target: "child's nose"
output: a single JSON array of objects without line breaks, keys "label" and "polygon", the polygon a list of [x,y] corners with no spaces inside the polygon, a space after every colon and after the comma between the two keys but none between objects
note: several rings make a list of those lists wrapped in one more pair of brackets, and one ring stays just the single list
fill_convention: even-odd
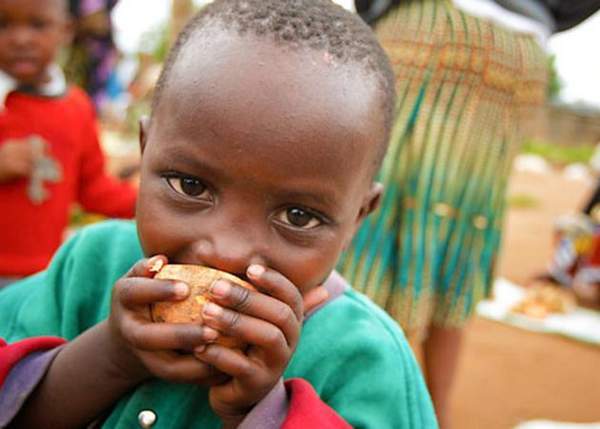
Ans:
[{"label": "child's nose", "polygon": [[244,276],[249,265],[256,264],[265,265],[266,261],[259,251],[256,242],[257,238],[250,235],[240,234],[240,231],[227,231],[225,232],[215,233],[212,237],[203,239],[194,243],[193,247],[194,259],[200,263],[219,270],[225,271],[238,276]]}]

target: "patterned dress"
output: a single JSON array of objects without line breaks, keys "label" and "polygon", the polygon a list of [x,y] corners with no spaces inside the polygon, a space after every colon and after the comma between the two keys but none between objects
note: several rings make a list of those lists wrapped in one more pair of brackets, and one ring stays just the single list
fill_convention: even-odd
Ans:
[{"label": "patterned dress", "polygon": [[379,39],[390,57],[395,71],[398,102],[395,123],[388,152],[379,176],[386,189],[380,209],[365,221],[348,252],[343,256],[338,268],[348,281],[386,310],[411,335],[421,335],[430,323],[442,326],[461,326],[472,313],[477,302],[489,293],[501,236],[507,180],[513,158],[518,151],[525,122],[534,118],[545,98],[546,78],[546,57],[535,38],[467,14],[458,9],[448,0],[425,0],[421,1],[403,1],[380,22],[376,29]]}]

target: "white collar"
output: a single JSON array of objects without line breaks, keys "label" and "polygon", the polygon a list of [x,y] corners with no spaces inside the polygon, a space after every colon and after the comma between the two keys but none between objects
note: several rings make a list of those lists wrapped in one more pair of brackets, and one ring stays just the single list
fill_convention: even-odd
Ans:
[{"label": "white collar", "polygon": [[[50,78],[49,82],[43,84],[36,88],[36,94],[48,97],[56,97],[65,93],[67,86],[66,80],[64,74],[61,69],[57,64],[53,64],[49,67],[48,71]],[[0,70],[0,111],[4,110],[6,99],[9,93],[18,89],[20,83],[8,74]]]}]

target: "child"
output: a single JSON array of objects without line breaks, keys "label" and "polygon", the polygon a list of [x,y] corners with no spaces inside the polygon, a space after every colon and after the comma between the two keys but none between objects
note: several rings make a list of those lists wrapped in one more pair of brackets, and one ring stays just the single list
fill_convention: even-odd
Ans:
[{"label": "child", "polygon": [[[112,221],[85,229],[63,246],[46,272],[33,276],[0,293],[0,336],[16,345],[19,358],[6,378],[3,390],[21,385],[0,410],[0,417],[18,427],[81,427],[93,421],[107,427],[135,427],[138,417],[145,427],[281,427],[304,427],[437,428],[428,392],[414,358],[399,328],[380,310],[332,272],[339,255],[364,217],[375,208],[382,188],[372,180],[385,151],[394,101],[393,78],[388,60],[368,27],[357,17],[326,0],[218,0],[202,10],[183,31],[170,54],[157,87],[150,121],[141,122],[142,165],[136,223]],[[149,267],[157,261],[205,265],[238,275],[254,284],[259,292],[251,292],[227,282],[216,282],[210,290],[216,303],[205,306],[202,324],[155,324],[149,319],[148,304],[185,298],[189,292],[186,284],[154,279]],[[26,355],[19,339],[48,335],[60,336],[70,342],[41,354]],[[303,322],[303,300],[324,284],[330,299]],[[219,335],[236,336],[249,346],[242,354],[213,343]]]},{"label": "child", "polygon": [[61,243],[72,203],[79,202],[84,209],[109,216],[133,217],[136,193],[132,187],[118,182],[105,174],[103,156],[98,141],[94,110],[87,96],[78,88],[66,86],[62,72],[54,63],[59,49],[69,36],[68,12],[65,0],[1,0],[0,5],[0,100],[2,107],[0,114],[0,199],[4,207],[0,212],[0,229],[2,236],[0,251],[0,286],[11,279],[31,274],[45,268],[52,255]]},{"label": "child", "polygon": [[582,211],[578,213],[561,216],[555,224],[554,239],[554,251],[546,272],[535,276],[528,282],[528,287],[547,284],[554,284],[571,290],[580,305],[597,309],[600,308],[600,204],[598,200],[600,193],[600,186],[594,192]]}]

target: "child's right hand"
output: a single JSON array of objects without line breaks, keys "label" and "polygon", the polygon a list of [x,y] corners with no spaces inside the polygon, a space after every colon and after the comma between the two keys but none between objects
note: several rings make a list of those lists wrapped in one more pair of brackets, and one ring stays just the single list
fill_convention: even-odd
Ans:
[{"label": "child's right hand", "polygon": [[192,350],[200,345],[212,343],[219,335],[214,329],[197,324],[183,324],[153,323],[150,316],[149,305],[161,301],[176,301],[185,299],[189,293],[189,288],[186,283],[155,279],[151,267],[160,259],[166,264],[166,256],[156,256],[149,259],[142,260],[135,264],[128,273],[116,282],[113,292],[111,313],[108,320],[111,341],[115,347],[111,347],[111,360],[121,375],[138,383],[153,376],[173,382],[196,383],[210,385],[223,381],[226,377],[211,366],[198,361],[192,354],[182,354],[181,350]]},{"label": "child's right hand", "polygon": [[0,145],[0,183],[4,183],[24,177],[29,177],[33,171],[34,161],[34,155],[31,145],[22,140],[9,140]]}]

